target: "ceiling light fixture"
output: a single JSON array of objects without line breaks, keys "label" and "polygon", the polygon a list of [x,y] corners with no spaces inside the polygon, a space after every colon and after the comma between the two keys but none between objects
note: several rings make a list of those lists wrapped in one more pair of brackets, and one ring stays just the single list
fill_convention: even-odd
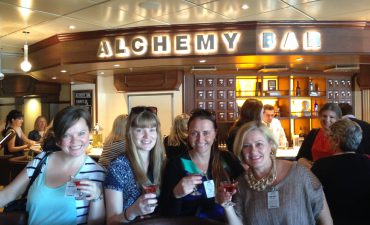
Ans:
[{"label": "ceiling light fixture", "polygon": [[250,7],[246,4],[244,4],[240,7],[244,10],[245,10],[249,8]]},{"label": "ceiling light fixture", "polygon": [[22,32],[25,34],[25,38],[24,53],[24,60],[20,65],[20,66],[22,70],[22,71],[27,72],[31,70],[32,66],[30,62],[28,60],[28,49],[27,38],[27,34],[29,34],[29,32],[25,31]]},{"label": "ceiling light fixture", "polygon": [[264,66],[262,67],[264,68],[259,69],[258,72],[276,72],[287,71],[290,69],[285,65],[266,65]]},{"label": "ceiling light fixture", "polygon": [[114,67],[119,67],[121,65],[117,64],[114,64]]},{"label": "ceiling light fixture", "polygon": [[70,25],[69,28],[69,29],[74,30],[76,27],[74,25]]},{"label": "ceiling light fixture", "polygon": [[3,80],[5,76],[2,72],[2,55],[0,51],[0,80]]},{"label": "ceiling light fixture", "polygon": [[204,59],[200,60],[199,59],[199,63],[205,63],[207,61]]},{"label": "ceiling light fixture", "polygon": [[66,71],[68,70],[62,70],[59,72],[64,73],[68,72]]}]

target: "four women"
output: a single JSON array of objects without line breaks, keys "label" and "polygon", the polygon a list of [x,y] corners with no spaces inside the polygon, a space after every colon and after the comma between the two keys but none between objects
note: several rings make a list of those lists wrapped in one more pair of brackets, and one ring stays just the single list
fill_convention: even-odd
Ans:
[{"label": "four women", "polygon": [[[255,102],[253,121],[237,127],[233,150],[237,158],[230,151],[220,151],[216,144],[217,126],[214,112],[201,109],[193,110],[188,122],[187,141],[189,145],[189,150],[170,157],[163,172],[165,154],[161,138],[160,123],[155,111],[150,107],[141,106],[132,108],[127,120],[127,125],[122,125],[123,114],[116,118],[110,137],[110,144],[117,142],[117,157],[110,165],[104,183],[107,213],[106,218],[108,224],[119,222],[129,222],[154,212],[159,204],[161,215],[176,216],[194,216],[224,221],[226,217],[230,224],[332,224],[330,213],[321,184],[313,174],[299,163],[275,159],[276,142],[268,128],[260,123],[260,112],[259,103]],[[0,207],[22,194],[38,163],[44,157],[48,157],[41,173],[31,187],[28,196],[27,209],[30,213],[29,224],[47,223],[53,220],[53,224],[102,223],[105,216],[102,187],[101,183],[105,176],[105,171],[86,155],[86,149],[89,143],[88,135],[91,128],[91,123],[89,113],[77,107],[68,107],[59,112],[54,119],[53,130],[57,151],[48,156],[44,153],[39,154],[15,180],[0,193]],[[342,139],[338,132],[355,126],[335,126],[329,127],[341,116],[336,104],[327,103],[320,111],[322,130],[312,131],[303,144],[298,155],[303,165],[310,166],[312,161],[333,154],[333,150],[341,152],[346,151],[344,143],[350,141]],[[76,199],[66,194],[66,190],[74,179],[82,180],[76,190],[85,195],[83,199]],[[226,192],[222,181],[237,181],[238,191]],[[11,127],[21,126],[22,116],[13,112],[10,121]],[[323,176],[322,169],[318,170],[320,160],[313,170]],[[148,184],[155,188],[150,192],[146,192]],[[62,212],[50,215],[49,210]],[[232,195],[236,205],[230,204]],[[246,170],[241,166],[241,162],[247,165]],[[327,143],[327,137],[331,137],[331,142]],[[126,127],[125,136],[122,127]],[[51,198],[53,203],[49,207]]]}]

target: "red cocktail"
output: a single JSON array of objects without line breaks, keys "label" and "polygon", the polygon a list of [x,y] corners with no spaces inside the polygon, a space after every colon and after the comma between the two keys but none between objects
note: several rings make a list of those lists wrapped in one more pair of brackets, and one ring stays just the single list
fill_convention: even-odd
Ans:
[{"label": "red cocktail", "polygon": [[149,184],[151,185],[143,185],[144,192],[147,193],[152,193],[156,194],[158,186],[159,185],[153,184]]}]

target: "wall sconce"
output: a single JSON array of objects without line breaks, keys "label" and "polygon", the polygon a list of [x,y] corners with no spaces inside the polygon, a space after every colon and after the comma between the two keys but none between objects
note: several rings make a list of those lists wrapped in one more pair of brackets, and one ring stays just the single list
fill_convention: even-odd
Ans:
[{"label": "wall sconce", "polygon": [[3,80],[5,76],[2,72],[2,55],[0,51],[0,80]]},{"label": "wall sconce", "polygon": [[24,53],[24,59],[22,63],[21,62],[20,66],[22,70],[22,71],[27,72],[31,70],[32,66],[30,62],[28,60],[28,49],[27,38],[27,34],[29,34],[29,32],[25,31],[22,32],[25,34],[25,38]]}]

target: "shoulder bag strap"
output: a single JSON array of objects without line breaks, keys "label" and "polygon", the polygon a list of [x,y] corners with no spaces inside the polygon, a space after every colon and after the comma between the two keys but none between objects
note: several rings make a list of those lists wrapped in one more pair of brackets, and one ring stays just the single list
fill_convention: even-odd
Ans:
[{"label": "shoulder bag strap", "polygon": [[33,174],[27,187],[25,191],[22,195],[22,198],[26,198],[26,197],[28,193],[29,189],[39,174],[40,174],[42,166],[46,160],[48,156],[48,155],[52,153],[51,151],[47,152],[46,152],[45,156],[42,158],[35,169]]}]

